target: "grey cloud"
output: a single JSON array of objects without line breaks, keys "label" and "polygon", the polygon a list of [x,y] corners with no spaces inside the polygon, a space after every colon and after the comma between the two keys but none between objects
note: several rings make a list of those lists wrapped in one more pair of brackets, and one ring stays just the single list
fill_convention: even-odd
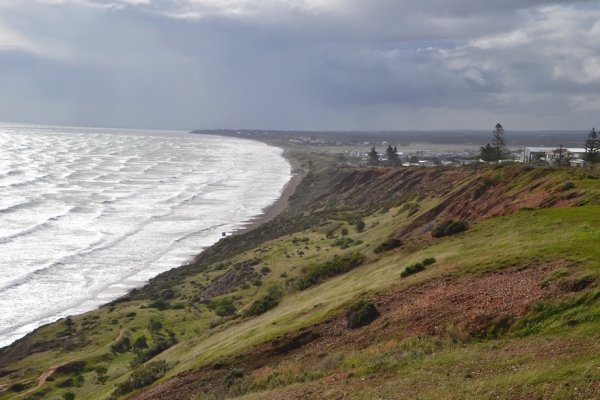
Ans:
[{"label": "grey cloud", "polygon": [[[597,2],[516,1],[500,2],[462,1],[308,0],[304,1],[264,0],[97,1],[87,0],[0,2],[0,105],[0,120],[90,125],[191,128],[214,127],[240,127],[310,129],[389,129],[482,128],[503,118],[514,120],[512,129],[591,127],[600,104],[600,13]],[[2,39],[15,42],[2,48]]]}]

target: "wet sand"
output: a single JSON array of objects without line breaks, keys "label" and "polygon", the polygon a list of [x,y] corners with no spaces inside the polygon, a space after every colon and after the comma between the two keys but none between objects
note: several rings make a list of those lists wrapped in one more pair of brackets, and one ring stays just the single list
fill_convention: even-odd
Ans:
[{"label": "wet sand", "polygon": [[[244,223],[244,226],[233,232],[233,234],[240,234],[250,231],[263,224],[270,221],[286,209],[289,203],[289,197],[295,192],[296,188],[302,179],[305,173],[294,173],[284,188],[278,200],[274,203],[263,210],[263,214],[259,215]],[[291,166],[291,170],[294,171],[301,169],[300,163],[290,155],[290,149],[275,145],[277,147],[281,147],[284,150],[282,156],[285,157]],[[270,145],[274,145],[273,143],[265,142]]]}]

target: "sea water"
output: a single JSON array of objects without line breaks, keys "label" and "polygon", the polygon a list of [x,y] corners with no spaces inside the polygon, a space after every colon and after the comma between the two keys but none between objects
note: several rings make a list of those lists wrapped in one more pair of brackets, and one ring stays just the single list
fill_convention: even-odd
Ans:
[{"label": "sea water", "polygon": [[168,131],[106,129],[0,124],[0,347],[6,346],[39,326],[66,316],[87,311],[122,295],[160,273],[186,263],[203,248],[217,242],[224,233],[236,229],[277,200],[290,177],[290,166],[282,156],[282,150],[259,142],[233,138]]}]

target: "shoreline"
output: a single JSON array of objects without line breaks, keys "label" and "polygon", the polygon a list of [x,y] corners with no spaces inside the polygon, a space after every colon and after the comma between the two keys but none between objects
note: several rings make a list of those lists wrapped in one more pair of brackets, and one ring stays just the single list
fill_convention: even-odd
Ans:
[{"label": "shoreline", "polygon": [[[272,204],[268,206],[263,210],[262,214],[258,215],[243,223],[243,226],[235,230],[232,234],[236,235],[248,232],[270,221],[283,212],[289,206],[289,198],[295,191],[305,174],[301,172],[293,173],[302,168],[298,160],[290,155],[290,149],[282,146],[277,146],[270,142],[262,141],[268,145],[281,148],[283,151],[282,156],[287,160],[291,167],[291,177],[282,190],[280,197]],[[200,252],[196,257],[201,254]]]},{"label": "shoreline", "polygon": [[[291,167],[291,177],[283,188],[279,197],[275,202],[263,209],[261,213],[245,221],[240,222],[240,227],[231,232],[232,235],[239,235],[250,231],[270,221],[283,212],[289,206],[289,198],[294,192],[305,174],[302,172],[293,173],[301,168],[300,162],[290,155],[290,148],[268,141],[258,140],[253,138],[245,140],[253,140],[257,142],[265,143],[269,146],[277,147],[283,150],[281,156],[284,157]],[[130,296],[132,291],[141,288],[150,281],[146,281],[142,284],[128,289],[126,293],[103,303],[94,308],[84,312],[69,314],[69,316],[80,315],[96,310],[109,303],[117,299]],[[38,330],[42,325],[41,325],[8,344],[0,347],[0,349],[9,348]],[[216,244],[218,241],[209,246],[200,248],[192,258],[193,261],[205,251]],[[188,264],[180,264],[173,267],[156,275],[151,279],[155,278],[163,273],[179,269]],[[49,322],[51,324],[56,322]]]}]

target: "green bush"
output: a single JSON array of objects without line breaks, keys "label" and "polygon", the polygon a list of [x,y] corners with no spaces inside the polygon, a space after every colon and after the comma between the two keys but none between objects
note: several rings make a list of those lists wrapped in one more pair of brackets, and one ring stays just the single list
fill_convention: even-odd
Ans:
[{"label": "green bush", "polygon": [[75,394],[72,392],[65,392],[62,396],[64,400],[74,400],[75,398]]},{"label": "green bush", "polygon": [[131,313],[127,313],[125,316],[125,317],[130,318],[132,318],[136,316],[137,314],[134,312],[129,312]]},{"label": "green bush", "polygon": [[401,246],[402,244],[400,240],[395,238],[388,238],[383,242],[376,247],[375,247],[373,251],[377,254],[394,249]]},{"label": "green bush", "polygon": [[297,285],[300,290],[304,290],[312,286],[320,283],[329,278],[343,274],[353,269],[362,264],[366,257],[358,252],[351,255],[339,257],[335,257],[331,260],[323,264],[319,264],[308,267],[304,274],[299,280]]},{"label": "green bush", "polygon": [[212,300],[207,303],[208,308],[215,311],[215,314],[222,317],[231,315],[235,314],[237,310],[231,298],[222,298],[220,299]]},{"label": "green bush", "polygon": [[22,383],[14,383],[9,387],[9,391],[10,390],[14,392],[18,392],[17,393],[22,391],[25,389],[25,385]]},{"label": "green bush", "polygon": [[271,269],[267,266],[265,266],[260,269],[262,270],[260,270],[263,275],[266,275],[271,272]]},{"label": "green bush", "polygon": [[280,303],[280,299],[272,296],[266,295],[258,299],[253,302],[248,309],[244,311],[244,316],[258,316],[275,307]]},{"label": "green bush", "polygon": [[344,238],[339,238],[333,241],[331,245],[333,247],[339,247],[343,249],[345,249],[357,243],[352,239],[348,237],[342,237]]},{"label": "green bush", "polygon": [[124,395],[133,391],[151,384],[165,375],[169,368],[168,364],[163,360],[151,362],[147,365],[141,366],[133,370],[130,377],[125,381],[117,385],[116,389],[113,391],[112,396],[116,397]]},{"label": "green bush", "polygon": [[154,301],[148,305],[148,308],[155,308],[161,311],[165,310],[169,308],[170,308],[170,303],[165,301],[161,299]]},{"label": "green bush", "polygon": [[365,222],[361,219],[357,221],[355,225],[356,227],[356,231],[359,233],[363,232],[366,224],[365,223]]},{"label": "green bush", "polygon": [[111,346],[111,351],[113,354],[120,353],[124,353],[128,351],[132,348],[130,340],[128,337],[124,337],[121,339],[116,343]]},{"label": "green bush", "polygon": [[280,303],[282,297],[282,293],[280,289],[276,286],[269,286],[267,294],[256,300],[244,311],[244,316],[248,317],[253,316],[258,316],[275,307]]},{"label": "green bush", "polygon": [[402,271],[401,276],[403,278],[419,272],[425,270],[425,266],[421,263],[415,263],[406,267],[404,271]]},{"label": "green bush", "polygon": [[355,329],[369,324],[375,320],[379,315],[378,311],[373,303],[361,300],[350,306],[346,313],[346,320],[348,328]]},{"label": "green bush", "polygon": [[252,285],[257,286],[257,287],[262,286],[262,280],[260,278],[256,278],[252,281]]},{"label": "green bush", "polygon": [[244,369],[235,368],[231,370],[230,370],[227,375],[223,378],[223,385],[228,388],[231,387],[236,379],[243,378],[244,374]]},{"label": "green bush", "polygon": [[433,257],[428,258],[425,259],[420,263],[424,266],[428,266],[434,264],[437,260]]},{"label": "green bush", "polygon": [[440,223],[436,225],[436,226],[431,233],[432,237],[437,238],[445,237],[446,236],[450,236],[462,232],[468,229],[468,224],[463,221],[445,220]]},{"label": "green bush", "polygon": [[136,339],[133,345],[134,350],[148,349],[147,339],[145,335],[142,335]]},{"label": "green bush", "polygon": [[144,363],[152,358],[156,356],[178,343],[177,339],[175,337],[171,337],[167,339],[163,338],[159,338],[149,349],[145,350],[141,350],[137,352],[135,358],[131,362],[131,366],[134,368]]},{"label": "green bush", "polygon": [[575,188],[575,184],[573,182],[569,181],[567,181],[567,182],[560,186],[558,189],[559,192],[567,191],[572,189]]}]

